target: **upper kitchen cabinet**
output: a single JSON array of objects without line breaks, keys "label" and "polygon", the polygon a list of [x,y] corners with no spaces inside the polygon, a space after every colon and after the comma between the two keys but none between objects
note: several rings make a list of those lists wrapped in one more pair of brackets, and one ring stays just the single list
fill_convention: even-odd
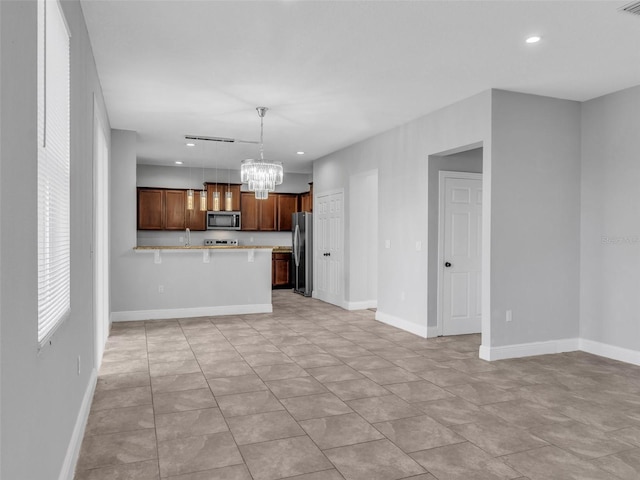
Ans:
[{"label": "upper kitchen cabinet", "polygon": [[310,191],[300,194],[300,211],[305,212],[313,212],[313,183],[309,183],[310,187]]},{"label": "upper kitchen cabinet", "polygon": [[206,230],[206,211],[200,210],[200,191],[194,191],[194,209],[190,210],[186,210],[186,227],[194,231],[202,231]]},{"label": "upper kitchen cabinet", "polygon": [[194,191],[194,210],[187,210],[187,197],[186,190],[175,189],[138,188],[138,217],[137,226],[138,230],[183,230],[187,228],[194,230],[206,230],[206,212],[199,210],[200,191]]},{"label": "upper kitchen cabinet", "polygon": [[[206,183],[207,197],[207,207],[209,211],[215,210],[214,207],[213,192],[217,191],[220,192],[220,201],[218,210],[223,210],[240,211],[241,196],[240,192],[241,184]],[[225,203],[225,197],[227,192],[232,192],[231,206],[230,210]]]},{"label": "upper kitchen cabinet", "polygon": [[277,229],[280,231],[290,231],[292,227],[292,214],[298,211],[298,206],[299,196],[295,194],[277,194]]},{"label": "upper kitchen cabinet", "polygon": [[164,190],[160,189],[142,189],[138,188],[138,193],[137,226],[138,230],[162,230],[164,227]]},{"label": "upper kitchen cabinet", "polygon": [[265,200],[256,200],[254,192],[241,192],[241,198],[242,230],[251,231],[277,231],[277,194],[272,194]]}]

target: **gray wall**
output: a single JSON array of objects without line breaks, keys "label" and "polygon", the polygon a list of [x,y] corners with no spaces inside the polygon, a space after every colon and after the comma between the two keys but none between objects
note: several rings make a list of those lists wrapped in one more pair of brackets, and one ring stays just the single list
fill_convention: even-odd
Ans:
[{"label": "gray wall", "polygon": [[[345,189],[345,226],[350,224],[349,177],[378,168],[378,315],[426,332],[427,320],[427,250],[428,156],[463,146],[490,141],[491,92],[487,91],[347,148],[314,162],[314,196],[335,189]],[[352,243],[349,229],[345,231],[345,271],[350,263],[351,251],[358,247]],[[416,251],[416,241],[422,241],[422,251]],[[385,248],[386,239],[390,240],[390,249]],[[490,151],[485,148],[485,162]]]},{"label": "gray wall", "polygon": [[[37,122],[37,95],[36,2],[2,2],[0,4],[1,83],[0,91],[2,136],[0,174],[1,238],[0,261],[2,265],[0,318],[1,326],[1,413],[2,435],[0,477],[4,479],[44,479],[59,478],[85,393],[92,390],[91,373],[94,361],[93,312],[93,266],[91,255],[93,210],[92,199],[93,95],[102,103],[102,95],[79,2],[73,1],[63,2],[63,8],[71,33],[71,316],[55,333],[52,344],[38,353],[37,336],[37,217],[36,182],[37,146],[34,140]],[[76,373],[77,356],[81,358],[81,374]]]},{"label": "gray wall", "polygon": [[481,147],[463,152],[444,156],[433,155],[429,157],[428,173],[429,177],[428,194],[428,243],[431,247],[428,251],[428,326],[437,327],[437,305],[438,259],[439,202],[439,171],[448,171],[482,173],[482,159],[483,151]]},{"label": "gray wall", "polygon": [[[580,104],[576,102],[496,90],[492,100],[491,207],[491,346],[498,346],[573,338],[579,335],[579,301],[580,133]],[[507,324],[505,317],[507,309],[513,310],[513,321]]]},{"label": "gray wall", "polygon": [[640,280],[640,136],[640,86],[585,102],[582,107],[581,236],[580,314],[582,338],[619,347],[640,351],[640,298],[638,291]]}]

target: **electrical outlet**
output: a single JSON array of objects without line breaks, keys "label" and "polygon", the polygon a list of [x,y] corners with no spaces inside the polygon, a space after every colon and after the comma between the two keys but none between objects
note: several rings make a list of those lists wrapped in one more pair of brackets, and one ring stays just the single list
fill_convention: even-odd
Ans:
[{"label": "electrical outlet", "polygon": [[506,322],[511,322],[512,320],[512,310],[506,310]]},{"label": "electrical outlet", "polygon": [[77,375],[79,376],[81,373],[81,358],[79,355],[77,358]]},{"label": "electrical outlet", "polygon": [[180,244],[184,243],[184,237],[182,236],[180,236],[178,240],[179,245]]},{"label": "electrical outlet", "polygon": [[390,240],[385,240],[385,247],[386,249],[390,249]]},{"label": "electrical outlet", "polygon": [[416,241],[416,251],[421,251],[422,247],[422,242],[420,241]]},{"label": "electrical outlet", "polygon": [[405,301],[406,297],[406,295],[404,291],[402,292],[401,293],[401,300],[404,301]]},{"label": "electrical outlet", "polygon": [[164,287],[163,285],[159,285],[158,288],[158,292],[160,293],[164,293]]}]

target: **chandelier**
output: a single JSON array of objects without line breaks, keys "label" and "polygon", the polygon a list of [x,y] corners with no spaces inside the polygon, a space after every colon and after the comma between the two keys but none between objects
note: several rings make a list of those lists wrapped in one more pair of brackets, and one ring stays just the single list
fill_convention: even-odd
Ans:
[{"label": "chandelier", "polygon": [[248,159],[241,161],[241,182],[247,184],[249,190],[255,192],[255,198],[263,200],[268,198],[268,193],[274,191],[276,185],[282,184],[283,180],[283,168],[281,162],[268,162],[264,160],[263,145],[263,119],[268,109],[267,107],[257,107],[256,109],[260,118],[261,128],[259,150],[260,156],[260,160]]}]

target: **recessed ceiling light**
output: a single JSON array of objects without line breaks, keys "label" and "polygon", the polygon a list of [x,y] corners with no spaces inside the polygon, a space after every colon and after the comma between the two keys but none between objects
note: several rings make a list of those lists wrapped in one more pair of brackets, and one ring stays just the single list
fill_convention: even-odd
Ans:
[{"label": "recessed ceiling light", "polygon": [[195,145],[195,143],[187,143],[186,146],[189,147],[194,147]]},{"label": "recessed ceiling light", "polygon": [[538,43],[541,39],[542,37],[538,35],[534,35],[527,37],[525,41],[527,42],[525,43],[531,44]]},{"label": "recessed ceiling light", "polygon": [[174,163],[177,165],[181,165],[184,163],[181,161],[175,161]]},{"label": "recessed ceiling light", "polygon": [[297,153],[296,151],[297,155],[303,155],[306,153],[303,151],[298,151]]}]

